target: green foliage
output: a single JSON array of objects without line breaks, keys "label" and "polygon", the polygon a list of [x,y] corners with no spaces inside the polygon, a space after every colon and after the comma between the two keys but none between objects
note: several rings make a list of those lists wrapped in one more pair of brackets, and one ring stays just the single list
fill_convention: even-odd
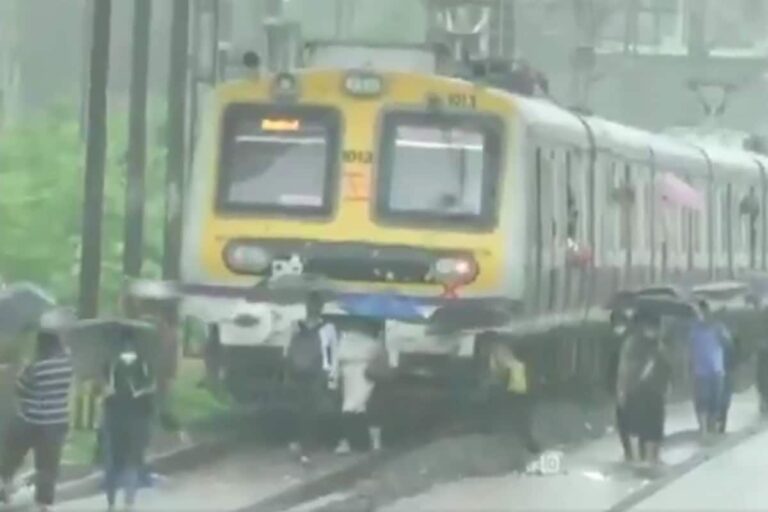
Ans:
[{"label": "green foliage", "polygon": [[[59,105],[42,115],[30,118],[0,136],[0,276],[7,282],[29,280],[49,289],[63,302],[72,304],[76,302],[79,265],[85,147],[81,140],[77,111]],[[122,279],[122,253],[127,135],[127,115],[118,112],[110,117],[104,208],[102,284],[102,309],[108,312],[115,308]],[[148,274],[156,275],[161,253],[162,225],[164,149],[151,140],[147,157],[147,209],[145,225],[146,266]]]}]

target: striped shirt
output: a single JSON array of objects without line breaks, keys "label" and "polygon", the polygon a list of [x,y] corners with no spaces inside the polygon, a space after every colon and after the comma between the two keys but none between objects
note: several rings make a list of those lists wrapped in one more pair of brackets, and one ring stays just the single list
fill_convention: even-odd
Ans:
[{"label": "striped shirt", "polygon": [[17,380],[17,387],[20,417],[28,423],[38,425],[52,425],[69,424],[69,402],[73,376],[73,369],[69,355],[63,354],[52,358],[35,361],[24,370]]}]

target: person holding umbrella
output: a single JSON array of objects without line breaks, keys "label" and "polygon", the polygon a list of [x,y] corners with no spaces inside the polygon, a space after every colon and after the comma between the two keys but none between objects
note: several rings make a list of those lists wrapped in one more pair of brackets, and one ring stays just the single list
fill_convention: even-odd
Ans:
[{"label": "person holding umbrella", "polygon": [[[629,324],[633,310],[622,311],[614,310],[611,314],[610,320],[615,346],[609,367],[609,379],[610,385],[614,390],[618,389],[618,375],[621,358],[626,341],[630,334],[629,329]],[[633,462],[635,458],[625,403],[617,399],[615,412],[617,429],[623,452],[625,462]]]},{"label": "person holding umbrella", "polygon": [[634,329],[624,346],[620,357],[617,384],[618,403],[623,413],[627,437],[637,437],[639,441],[639,456],[642,463],[654,466],[660,463],[660,449],[664,434],[665,410],[665,399],[671,373],[660,335],[660,318],[652,313],[640,310],[636,316]]},{"label": "person holding umbrella", "polygon": [[6,433],[0,472],[2,483],[0,501],[9,502],[13,491],[13,479],[30,449],[34,452],[35,466],[35,501],[41,511],[48,510],[54,502],[56,481],[58,477],[62,451],[68,429],[70,396],[73,378],[73,365],[69,354],[58,335],[52,330],[43,329],[39,332],[34,360],[22,370],[16,385],[18,413]]},{"label": "person holding umbrella", "polygon": [[134,341],[126,334],[122,336],[115,360],[111,361],[106,369],[107,386],[104,401],[104,416],[101,431],[104,461],[106,494],[109,510],[114,508],[117,491],[122,482],[125,487],[125,505],[130,508],[134,505],[139,482],[140,473],[143,467],[145,451],[149,441],[152,420],[155,383],[148,364],[141,356]]},{"label": "person holding umbrella", "polygon": [[692,373],[694,377],[694,404],[700,430],[703,435],[715,433],[721,416],[725,383],[725,346],[730,343],[730,334],[724,326],[711,318],[708,303],[702,299],[699,303],[700,318],[694,320],[691,327],[689,339],[691,354]]}]

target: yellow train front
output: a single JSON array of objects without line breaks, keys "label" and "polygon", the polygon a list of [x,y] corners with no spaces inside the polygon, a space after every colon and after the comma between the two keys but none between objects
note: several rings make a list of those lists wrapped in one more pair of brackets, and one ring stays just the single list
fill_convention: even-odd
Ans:
[{"label": "yellow train front", "polygon": [[[327,311],[342,318],[370,317],[382,327],[387,347],[402,373],[434,372],[458,360],[470,361],[474,351],[474,332],[507,320],[506,316],[519,309],[523,294],[525,246],[524,198],[517,173],[515,110],[510,96],[451,78],[410,73],[377,73],[366,71],[310,70],[220,84],[216,90],[199,144],[186,204],[182,275],[186,290],[182,313],[219,326],[230,390],[243,399],[279,380],[291,324],[305,313],[301,304],[281,300],[281,294],[265,283],[276,271],[297,270],[330,278],[337,292]],[[257,321],[246,324],[232,321],[243,312]]]}]

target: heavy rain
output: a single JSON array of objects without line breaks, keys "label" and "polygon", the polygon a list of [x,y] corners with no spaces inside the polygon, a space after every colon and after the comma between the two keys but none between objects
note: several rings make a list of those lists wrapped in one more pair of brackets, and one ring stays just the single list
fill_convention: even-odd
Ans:
[{"label": "heavy rain", "polygon": [[768,0],[0,0],[0,511],[281,511],[330,512],[763,510],[762,479],[768,468],[768,338]]}]

